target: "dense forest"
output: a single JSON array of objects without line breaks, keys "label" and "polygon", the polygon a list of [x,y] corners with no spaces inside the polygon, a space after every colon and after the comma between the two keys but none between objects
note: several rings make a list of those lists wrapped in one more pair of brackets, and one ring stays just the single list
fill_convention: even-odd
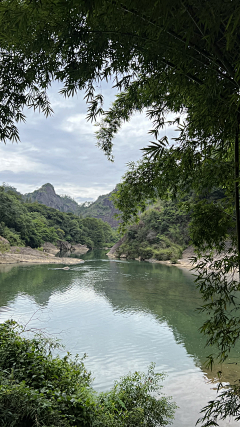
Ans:
[{"label": "dense forest", "polygon": [[142,214],[138,223],[129,227],[121,245],[117,250],[117,255],[124,255],[128,258],[132,259],[137,258],[143,259],[170,260],[174,263],[180,258],[183,250],[190,243],[189,229],[190,215],[178,205],[171,201],[159,201]]},{"label": "dense forest", "polygon": [[11,245],[22,246],[26,245],[35,248],[39,247],[45,242],[50,242],[54,244],[61,240],[66,240],[72,244],[76,243],[85,244],[90,248],[99,247],[106,245],[112,246],[116,240],[116,236],[110,225],[104,222],[100,219],[92,218],[80,218],[72,213],[64,213],[57,210],[38,203],[25,203],[22,196],[13,191],[5,191],[3,185],[0,189],[0,235],[8,240]]},{"label": "dense forest", "polygon": [[[138,222],[126,228],[124,224],[120,224],[121,229],[126,229],[126,233],[121,245],[117,248],[115,252],[117,256],[125,256],[131,259],[138,258],[142,259],[171,260],[172,263],[176,263],[177,259],[181,258],[182,252],[188,245],[192,244],[197,248],[204,248],[206,241],[203,239],[202,230],[209,235],[209,245],[212,238],[221,228],[221,233],[226,241],[233,226],[229,218],[224,217],[224,209],[225,193],[223,189],[219,188],[213,188],[199,197],[194,191],[189,191],[188,195],[178,197],[174,200],[164,199],[148,205],[144,213],[137,215]],[[204,213],[206,217],[199,215],[199,212]]]},{"label": "dense forest", "polygon": [[31,193],[22,194],[14,187],[7,183],[3,183],[4,190],[7,192],[12,192],[17,194],[23,198],[23,201],[30,203],[37,202],[44,205],[58,210],[62,212],[69,212],[84,218],[91,217],[101,219],[112,227],[117,228],[119,221],[113,216],[119,213],[119,210],[115,207],[111,198],[116,191],[116,189],[109,193],[98,197],[96,201],[79,204],[72,198],[66,195],[57,195],[52,184],[48,183],[45,184]]}]

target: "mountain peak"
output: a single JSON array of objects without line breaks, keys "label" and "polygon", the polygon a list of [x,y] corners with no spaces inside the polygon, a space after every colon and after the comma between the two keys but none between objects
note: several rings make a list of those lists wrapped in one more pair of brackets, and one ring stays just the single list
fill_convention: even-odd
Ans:
[{"label": "mountain peak", "polygon": [[73,200],[69,197],[62,197],[56,194],[54,187],[51,183],[46,183],[32,193],[25,194],[25,198],[29,199],[33,202],[37,202],[58,210],[62,212],[69,212],[76,213],[78,207],[78,203]]},{"label": "mountain peak", "polygon": [[42,187],[42,188],[45,187],[43,188],[48,187],[49,187],[53,189],[54,191],[54,186],[50,183],[45,183],[47,184],[43,184]]},{"label": "mountain peak", "polygon": [[51,183],[47,183],[43,185],[42,186],[39,190],[43,189],[43,190],[47,191],[46,190],[52,193],[56,194],[54,187]]},{"label": "mountain peak", "polygon": [[84,217],[92,217],[101,219],[105,222],[109,223],[112,227],[116,227],[120,221],[114,218],[114,215],[119,212],[114,206],[110,198],[111,194],[117,190],[115,189],[110,193],[105,195],[99,196],[97,200],[88,206],[86,204],[80,205],[74,200],[67,196],[63,196],[57,195],[53,186],[51,183],[46,183],[32,193],[25,194],[24,198],[47,206],[58,210],[62,212],[71,212],[77,215]]}]

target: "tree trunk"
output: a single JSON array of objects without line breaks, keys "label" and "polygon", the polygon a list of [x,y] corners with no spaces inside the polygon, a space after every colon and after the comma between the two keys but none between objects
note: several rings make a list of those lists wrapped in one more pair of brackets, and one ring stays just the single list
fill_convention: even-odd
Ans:
[{"label": "tree trunk", "polygon": [[239,113],[237,117],[237,122],[235,138],[235,199],[236,219],[236,223],[237,243],[238,262],[239,274],[239,278],[240,276],[240,220],[239,199]]}]

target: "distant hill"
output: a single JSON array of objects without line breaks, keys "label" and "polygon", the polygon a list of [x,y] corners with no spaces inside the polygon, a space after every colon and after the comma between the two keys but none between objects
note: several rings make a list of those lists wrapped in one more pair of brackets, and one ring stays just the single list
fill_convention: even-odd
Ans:
[{"label": "distant hill", "polygon": [[[116,232],[107,224],[100,219],[92,218],[82,218],[69,212],[60,212],[59,210],[46,206],[42,203],[28,201],[24,202],[23,198],[12,190],[6,190],[4,186],[0,186],[0,235],[4,238],[0,240],[5,251],[7,242],[3,239],[7,239],[11,246],[29,246],[32,248],[38,248],[42,246],[45,241],[61,247],[66,246],[66,241],[71,245],[84,245],[90,248],[101,248],[105,246],[109,247],[116,242]],[[49,189],[49,185],[45,186]]]},{"label": "distant hill", "polygon": [[97,200],[92,203],[86,202],[82,204],[78,204],[75,200],[68,196],[63,196],[57,195],[52,184],[48,183],[45,184],[40,188],[32,192],[23,195],[17,191],[17,189],[5,183],[3,185],[5,191],[8,192],[15,193],[25,201],[32,202],[37,202],[44,205],[58,210],[65,213],[72,213],[83,218],[90,217],[100,219],[107,223],[112,227],[116,228],[119,222],[113,216],[119,212],[114,206],[113,202],[110,200],[111,196],[116,189],[109,193],[108,194],[99,196]]},{"label": "distant hill", "polygon": [[79,207],[78,203],[70,197],[66,196],[61,196],[57,195],[54,188],[52,184],[46,183],[39,189],[31,193],[28,193],[23,196],[25,200],[33,202],[37,202],[58,210],[62,212],[69,212],[77,214],[77,211]]},{"label": "distant hill", "polygon": [[115,208],[114,204],[113,203],[110,199],[112,194],[116,191],[116,189],[111,192],[105,195],[103,195],[99,196],[97,200],[91,204],[86,203],[78,207],[77,214],[83,217],[83,218],[88,217],[92,217],[96,218],[101,219],[105,222],[109,223],[112,227],[117,227],[119,223],[119,222],[114,216],[114,215],[119,213],[119,210]]},{"label": "distant hill", "polygon": [[14,194],[20,197],[21,199],[23,196],[16,188],[12,186],[7,183],[4,182],[2,185],[2,186],[4,189],[4,191],[9,193]]},{"label": "distant hill", "polygon": [[9,192],[23,198],[24,201],[33,202],[37,202],[44,205],[58,210],[65,213],[72,213],[83,218],[90,217],[102,220],[107,223],[112,227],[117,228],[119,221],[113,216],[120,212],[114,206],[113,202],[110,200],[111,196],[116,189],[109,193],[108,194],[99,196],[97,200],[92,203],[86,202],[82,204],[78,204],[75,200],[68,196],[61,196],[56,193],[52,184],[48,183],[45,184],[40,188],[32,192],[23,195],[18,192],[16,188],[4,183],[3,183],[4,191]]}]

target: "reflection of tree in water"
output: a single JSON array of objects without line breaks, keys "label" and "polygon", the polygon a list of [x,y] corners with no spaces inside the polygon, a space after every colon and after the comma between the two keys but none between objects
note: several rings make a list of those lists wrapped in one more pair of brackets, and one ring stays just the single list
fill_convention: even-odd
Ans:
[{"label": "reflection of tree in water", "polygon": [[[213,349],[204,348],[205,339],[198,331],[204,320],[204,316],[195,310],[201,303],[198,291],[195,286],[193,278],[190,273],[175,267],[144,262],[129,262],[116,260],[106,261],[96,260],[96,252],[88,253],[89,263],[85,254],[86,263],[75,267],[71,267],[69,271],[58,270],[55,266],[44,265],[12,267],[9,271],[1,271],[1,295],[0,306],[6,306],[20,294],[26,294],[32,297],[38,305],[42,307],[47,305],[51,295],[57,292],[65,293],[69,286],[75,283],[89,287],[108,301],[116,312],[128,313],[132,312],[149,313],[160,323],[166,322],[172,331],[177,342],[182,343],[189,354],[193,356],[197,365],[202,367],[206,357]],[[239,365],[227,364],[226,378],[233,377]],[[236,361],[238,356],[238,349],[234,348],[232,354],[232,358],[227,363],[232,363]],[[213,373],[207,372],[208,379],[216,378],[216,369]]]},{"label": "reflection of tree in water", "polygon": [[42,306],[47,305],[50,297],[55,291],[65,292],[67,287],[71,284],[72,277],[66,273],[69,271],[57,270],[55,265],[33,265],[31,266],[12,266],[11,270],[1,272],[1,291],[0,304],[1,306],[5,305],[6,306],[20,294],[26,294],[32,297],[36,303]]},{"label": "reflection of tree in water", "polygon": [[[183,344],[189,354],[193,356],[197,365],[202,368],[210,380],[216,380],[218,370],[223,370],[225,382],[236,377],[238,367],[235,363],[238,359],[240,346],[232,350],[231,357],[224,366],[216,366],[212,372],[208,370],[204,367],[206,356],[213,352],[213,348],[205,348],[206,338],[200,334],[199,329],[205,320],[205,316],[196,310],[202,302],[198,290],[195,285],[193,276],[187,271],[182,270],[177,267],[156,264],[132,262],[127,262],[119,263],[111,262],[110,265],[112,281],[95,283],[94,290],[104,292],[114,310],[123,312],[132,311],[137,311],[151,313],[157,321],[162,322],[166,321],[168,325],[173,332],[176,341]],[[120,276],[116,279],[116,275]]]}]

